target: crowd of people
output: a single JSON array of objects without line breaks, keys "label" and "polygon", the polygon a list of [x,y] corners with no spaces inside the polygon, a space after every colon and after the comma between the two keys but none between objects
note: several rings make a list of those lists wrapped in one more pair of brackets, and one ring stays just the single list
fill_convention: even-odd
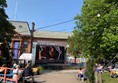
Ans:
[{"label": "crowd of people", "polygon": [[30,61],[29,60],[24,68],[19,67],[21,66],[15,62],[13,64],[11,69],[7,69],[8,68],[6,64],[2,64],[2,66],[0,68],[0,74],[3,75],[5,74],[4,70],[5,71],[6,68],[6,77],[7,75],[8,74],[9,74],[11,70],[12,76],[13,81],[14,80],[18,79],[18,83],[21,81],[26,81],[27,77],[28,79],[31,78],[32,78],[32,81],[34,81],[32,70],[32,66]]},{"label": "crowd of people", "polygon": [[[113,78],[116,77],[118,77],[118,66],[111,65],[107,66],[103,66],[102,64],[98,63],[97,65],[96,63],[93,69],[96,83],[99,82],[97,81],[102,81],[101,74],[103,74],[107,72],[109,72],[109,76]],[[81,66],[78,70],[78,73],[77,78],[83,82],[87,79],[86,72],[85,74],[86,70],[85,68],[81,68]],[[100,83],[101,83],[102,82],[100,82]]]},{"label": "crowd of people", "polygon": [[109,65],[106,70],[110,72],[110,76],[113,77],[118,77],[118,66],[116,65]]}]

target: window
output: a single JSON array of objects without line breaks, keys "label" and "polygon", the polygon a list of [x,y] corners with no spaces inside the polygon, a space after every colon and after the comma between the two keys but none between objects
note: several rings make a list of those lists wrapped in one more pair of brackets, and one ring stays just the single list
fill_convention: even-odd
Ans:
[{"label": "window", "polygon": [[26,54],[28,46],[28,42],[24,42],[23,47],[23,52],[25,52]]},{"label": "window", "polygon": [[23,48],[27,48],[28,46],[28,42],[24,42]]}]

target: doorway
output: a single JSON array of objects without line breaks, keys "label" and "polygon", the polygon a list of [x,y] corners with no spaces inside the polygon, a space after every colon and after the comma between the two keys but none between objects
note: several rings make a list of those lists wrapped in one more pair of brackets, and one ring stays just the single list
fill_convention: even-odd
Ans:
[{"label": "doorway", "polygon": [[14,47],[13,54],[14,52],[13,59],[18,59],[19,48],[20,42],[19,41],[15,41],[13,45]]}]

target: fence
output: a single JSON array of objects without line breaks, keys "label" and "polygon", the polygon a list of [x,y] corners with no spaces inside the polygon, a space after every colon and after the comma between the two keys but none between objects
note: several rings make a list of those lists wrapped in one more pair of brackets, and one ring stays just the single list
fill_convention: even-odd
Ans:
[{"label": "fence", "polygon": [[[13,82],[18,83],[18,76],[17,74],[16,79],[11,78],[13,77],[13,68],[8,68],[4,67],[4,68],[2,66],[3,70],[4,69],[3,74],[0,74],[0,78],[2,81],[2,83],[7,83],[7,81],[9,81]],[[1,68],[1,67],[0,67],[0,68]]]}]

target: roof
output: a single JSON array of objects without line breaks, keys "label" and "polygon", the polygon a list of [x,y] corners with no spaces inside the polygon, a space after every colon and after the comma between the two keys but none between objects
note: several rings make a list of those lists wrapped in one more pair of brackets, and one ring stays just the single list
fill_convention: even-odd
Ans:
[{"label": "roof", "polygon": [[[46,31],[41,30],[37,30],[35,31],[34,32],[34,37],[39,38],[45,38],[58,39],[67,39],[69,35],[70,37],[72,34],[72,32],[60,32]],[[16,27],[15,31],[20,34],[24,36],[31,36],[30,30],[28,22],[24,21],[10,21],[10,23],[11,23]]]},{"label": "roof", "polygon": [[14,25],[16,29],[15,30],[16,32],[22,35],[29,36],[31,36],[29,25],[27,22],[23,21],[11,21],[9,22],[13,24],[11,25]]},{"label": "roof", "polygon": [[60,39],[67,39],[69,35],[70,36],[73,34],[70,32],[58,32],[48,31],[38,30],[34,32],[34,37],[43,38],[47,38]]}]

